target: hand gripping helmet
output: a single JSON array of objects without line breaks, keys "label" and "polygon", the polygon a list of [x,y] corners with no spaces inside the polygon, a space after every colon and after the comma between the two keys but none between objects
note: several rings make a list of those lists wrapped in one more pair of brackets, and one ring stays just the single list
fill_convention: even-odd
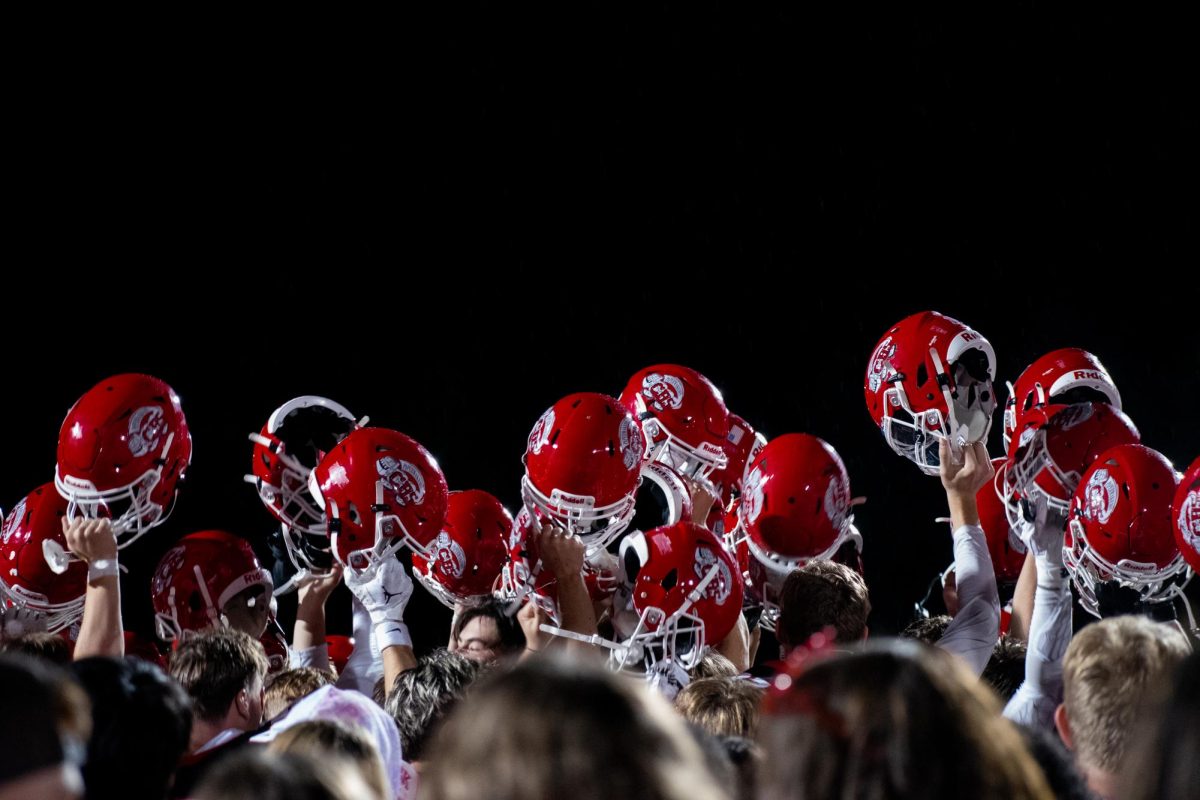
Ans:
[{"label": "hand gripping helmet", "polygon": [[632,605],[637,617],[636,627],[615,652],[622,665],[640,660],[648,672],[656,662],[671,660],[688,670],[700,661],[705,644],[716,646],[734,628],[743,606],[743,590],[741,576],[736,564],[715,535],[703,527],[687,521],[673,525],[631,534],[622,541],[620,556],[626,580],[632,583]]},{"label": "hand gripping helmet", "polygon": [[435,460],[423,446],[404,434],[390,429],[366,427],[354,431],[334,447],[310,474],[312,496],[320,498],[329,528],[333,552],[339,563],[356,570],[364,570],[404,546],[427,558],[435,557],[435,542],[444,522],[447,508],[447,483]]},{"label": "hand gripping helmet", "polygon": [[[1021,521],[1019,510],[1044,503],[1058,514],[1066,515],[1070,501],[1083,473],[1104,452],[1118,445],[1139,443],[1140,436],[1132,421],[1120,411],[1104,403],[1083,403],[1072,405],[1051,405],[1033,409],[1023,416],[1021,430],[1011,442],[1002,476],[997,479],[1003,488],[1002,497],[1012,526],[1017,527]],[[1032,520],[1032,513],[1025,513]]]},{"label": "hand gripping helmet", "polygon": [[185,536],[160,559],[151,580],[151,594],[158,636],[165,641],[180,641],[195,632],[224,625],[222,610],[234,596],[253,586],[263,586],[266,594],[261,602],[269,602],[272,586],[271,574],[263,569],[249,543],[233,534],[217,530],[207,530]]},{"label": "hand gripping helmet", "polygon": [[992,385],[995,374],[995,356],[991,344],[980,334],[956,320],[928,310],[908,317],[891,327],[875,347],[868,362],[864,386],[867,408],[891,449],[914,462],[927,474],[938,475],[940,439],[949,438],[953,446],[986,440],[996,403]]},{"label": "hand gripping helmet", "polygon": [[81,397],[69,411],[60,431],[55,479],[56,490],[68,501],[67,518],[113,516],[112,524],[122,549],[167,518],[175,499],[177,487],[191,461],[192,442],[178,397],[164,381],[142,374],[120,374],[100,382]]},{"label": "hand gripping helmet", "polygon": [[648,442],[650,459],[662,461],[688,479],[708,480],[715,471],[725,468],[729,462],[724,448],[729,431],[728,412],[721,394],[709,380],[694,370],[678,365],[664,364],[646,368],[636,373],[629,381],[621,395],[621,401],[641,423]]},{"label": "hand gripping helmet", "polygon": [[1086,471],[1072,497],[1063,550],[1064,564],[1078,593],[1080,605],[1091,614],[1099,616],[1095,590],[1097,583],[1113,580],[1138,591],[1143,601],[1152,603],[1169,600],[1179,593],[1180,585],[1172,579],[1186,570],[1186,564],[1176,543],[1172,528],[1172,502],[1177,486],[1177,477],[1169,461],[1156,451],[1138,444],[1126,444],[1106,450]]},{"label": "hand gripping helmet", "polygon": [[87,582],[87,564],[78,560],[71,561],[64,572],[60,573],[50,567],[44,552],[45,543],[54,542],[61,553],[66,547],[60,521],[66,516],[67,502],[58,495],[52,483],[47,483],[31,492],[12,509],[0,530],[0,603],[15,607],[24,607],[45,614],[48,632],[55,633],[68,629],[82,618]]},{"label": "hand gripping helmet", "polygon": [[494,585],[504,566],[507,555],[505,543],[513,525],[513,517],[494,496],[482,490],[450,491],[445,522],[433,545],[436,557],[429,559],[415,552],[412,556],[413,574],[417,581],[446,606],[453,609],[456,603],[467,603],[490,596]]},{"label": "hand gripping helmet", "polygon": [[1022,372],[1015,384],[1009,384],[1009,393],[1004,412],[1004,443],[1007,450],[1011,438],[1021,427],[1022,418],[1029,410],[1052,403],[1065,404],[1096,401],[1108,403],[1121,411],[1121,400],[1119,392],[1105,368],[1093,354],[1078,348],[1062,348],[1040,357]]},{"label": "hand gripping helmet", "polygon": [[350,411],[334,401],[319,396],[301,396],[288,401],[273,412],[260,432],[248,436],[253,443],[252,472],[245,479],[254,486],[263,505],[280,523],[279,539],[296,573],[321,578],[330,576],[333,562],[324,514],[318,502],[311,496],[308,480],[310,472],[334,446],[358,426]]},{"label": "hand gripping helmet", "polygon": [[645,448],[641,429],[631,414],[614,398],[599,393],[576,393],[563,398],[542,414],[530,433],[524,458],[525,474],[522,480],[522,499],[537,519],[545,519],[581,538],[592,552],[603,549],[625,530],[633,516]]}]

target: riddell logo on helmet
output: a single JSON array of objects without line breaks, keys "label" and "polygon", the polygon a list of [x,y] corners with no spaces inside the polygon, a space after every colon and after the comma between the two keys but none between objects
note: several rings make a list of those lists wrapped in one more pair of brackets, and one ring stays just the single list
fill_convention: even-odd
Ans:
[{"label": "riddell logo on helmet", "polygon": [[1100,372],[1087,370],[1077,370],[1072,373],[1072,378],[1076,380],[1092,380],[1108,382],[1107,376]]},{"label": "riddell logo on helmet", "polygon": [[425,492],[425,481],[419,470],[412,464],[406,461],[396,459],[390,456],[386,456],[377,461],[377,471],[385,486],[393,492],[398,502],[403,506],[422,503]]},{"label": "riddell logo on helmet", "polygon": [[650,406],[660,412],[670,409],[679,409],[682,405],[684,394],[684,384],[680,379],[672,375],[653,373],[644,378],[642,386],[642,392],[649,402]]},{"label": "riddell logo on helmet", "polygon": [[1103,524],[1108,522],[1118,503],[1119,488],[1115,479],[1109,474],[1108,470],[1103,468],[1096,471],[1089,480],[1086,492],[1087,500],[1087,517]]},{"label": "riddell logo on helmet", "polygon": [[535,454],[539,454],[544,447],[548,444],[555,421],[555,414],[553,408],[546,411],[536,423],[530,434],[528,441],[528,447],[529,451]]},{"label": "riddell logo on helmet", "polygon": [[628,416],[621,420],[618,433],[619,442],[625,468],[630,470],[634,469],[641,460],[645,449],[642,435],[635,422]]},{"label": "riddell logo on helmet", "polygon": [[465,569],[466,557],[463,548],[444,531],[441,531],[435,541],[436,557],[439,570],[445,576],[456,578],[461,578]]},{"label": "riddell logo on helmet", "polygon": [[137,409],[130,417],[127,435],[127,443],[133,457],[138,458],[158,448],[160,442],[165,431],[164,413],[159,406],[144,406]]}]

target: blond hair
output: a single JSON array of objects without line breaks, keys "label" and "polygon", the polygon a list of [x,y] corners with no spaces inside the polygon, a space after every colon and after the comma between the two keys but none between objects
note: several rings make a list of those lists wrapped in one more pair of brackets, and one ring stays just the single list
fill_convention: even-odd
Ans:
[{"label": "blond hair", "polygon": [[1130,733],[1147,701],[1149,690],[1167,679],[1174,667],[1187,656],[1190,648],[1183,632],[1168,624],[1154,622],[1145,617],[1125,615],[1102,620],[1086,627],[1074,636],[1064,658],[1064,704],[1073,748],[1084,765],[1111,771],[1119,767],[1126,750]]},{"label": "blond hair", "polygon": [[290,727],[279,733],[267,747],[270,752],[282,754],[289,753],[317,761],[341,760],[353,767],[380,800],[387,800],[389,783],[380,754],[365,732],[359,728],[330,720],[312,720]]},{"label": "blond hair", "polygon": [[283,671],[272,678],[266,687],[264,699],[265,718],[269,720],[274,719],[294,702],[327,685],[334,685],[335,679],[331,673],[311,667],[301,667]]},{"label": "blond hair", "polygon": [[746,681],[729,678],[706,678],[692,681],[680,691],[675,700],[675,708],[685,720],[716,736],[735,736],[752,737],[756,731],[763,690]]}]

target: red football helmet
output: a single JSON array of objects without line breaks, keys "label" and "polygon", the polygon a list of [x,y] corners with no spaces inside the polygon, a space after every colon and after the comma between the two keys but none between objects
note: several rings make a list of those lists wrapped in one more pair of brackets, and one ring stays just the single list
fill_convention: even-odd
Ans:
[{"label": "red football helmet", "polygon": [[767,443],[767,439],[740,416],[730,413],[728,434],[722,444],[727,460],[726,466],[711,473],[710,480],[719,493],[719,505],[723,508],[727,508],[734,497],[740,495],[746,465],[752,461]]},{"label": "red football helmet", "polygon": [[[984,531],[990,556],[998,583],[1015,583],[1019,577],[1023,568],[1025,559],[1025,545],[1010,525],[1008,509],[990,482],[977,492],[976,500],[981,526]],[[992,464],[996,471],[1000,470],[1007,459],[1000,457],[992,459]]]},{"label": "red football helmet", "polygon": [[967,442],[986,441],[996,403],[992,383],[995,373],[995,356],[991,344],[980,334],[956,320],[928,310],[908,317],[893,326],[876,345],[867,366],[864,388],[867,408],[891,449],[914,462],[927,474],[937,475],[939,439],[948,438],[955,447]]},{"label": "red football helmet", "polygon": [[446,606],[453,609],[456,603],[468,603],[491,595],[492,589],[505,564],[507,555],[506,542],[513,525],[513,517],[493,495],[481,490],[449,492],[445,522],[433,545],[437,557],[429,560],[414,551],[412,555],[413,577]]},{"label": "red football helmet", "polygon": [[1017,527],[1021,522],[1019,511],[1022,503],[1035,504],[1044,501],[1050,509],[1065,515],[1082,474],[1104,452],[1115,446],[1140,443],[1140,435],[1130,419],[1122,412],[1105,403],[1081,403],[1073,405],[1050,405],[1032,409],[1023,415],[1021,432],[1011,442],[1002,477],[998,479],[1004,487],[1002,499],[1012,526]]},{"label": "red football helmet", "polygon": [[273,611],[269,614],[266,629],[259,640],[267,656],[268,664],[268,674],[273,675],[288,669],[290,665],[290,648],[285,634]]},{"label": "red football helmet", "polygon": [[434,543],[445,521],[448,494],[446,480],[435,460],[423,446],[404,434],[390,429],[366,427],[352,432],[328,453],[310,475],[311,493],[323,505],[329,527],[333,551],[340,564],[362,571],[405,546],[427,558],[435,558]]},{"label": "red football helmet", "polygon": [[330,661],[335,668],[338,675],[342,675],[355,646],[355,641],[351,636],[327,634],[326,639]]},{"label": "red football helmet", "polygon": [[231,598],[250,587],[263,586],[266,594],[262,602],[269,602],[273,586],[270,573],[262,568],[252,548],[245,540],[224,531],[208,530],[186,535],[160,559],[151,581],[151,592],[158,636],[165,641],[181,641],[190,634],[225,624],[222,611]]},{"label": "red football helmet", "polygon": [[337,443],[357,427],[355,417],[341,405],[326,398],[315,396],[301,396],[288,401],[273,412],[260,433],[248,435],[253,444],[252,474],[246,476],[247,482],[252,483],[265,507],[281,524],[281,539],[295,569],[321,579],[331,574],[332,559],[324,513],[309,492],[308,477],[312,470]]},{"label": "red football helmet", "polygon": [[[518,608],[527,597],[548,616],[554,625],[559,624],[560,616],[558,608],[556,579],[550,572],[542,570],[539,551],[531,537],[533,518],[529,509],[523,507],[517,514],[505,544],[507,559],[494,585],[494,594]],[[589,595],[594,602],[599,602],[612,594],[616,588],[616,576],[611,569],[585,560],[582,573]],[[598,560],[608,555],[601,550],[592,555]]]},{"label": "red football helmet", "polygon": [[530,433],[524,458],[525,474],[522,480],[522,502],[540,519],[547,519],[568,532],[580,536],[591,553],[603,549],[624,531],[633,517],[645,446],[641,429],[635,420],[615,398],[597,393],[576,393],[559,400],[541,416]]},{"label": "red football helmet", "polygon": [[744,563],[746,583],[764,608],[763,625],[770,630],[778,616],[778,594],[787,575],[810,561],[832,559],[846,541],[854,542],[856,549],[861,552],[861,537],[852,524],[850,484],[843,462],[835,450],[823,440],[807,434],[791,433],[772,439],[748,466],[738,507],[739,522],[730,543]]},{"label": "red football helmet", "polygon": [[112,524],[122,549],[166,519],[175,500],[177,486],[191,461],[192,442],[178,397],[164,381],[142,374],[121,374],[104,380],[84,394],[69,411],[60,431],[55,479],[56,490],[68,501],[68,519],[80,515],[91,517],[114,515]]},{"label": "red football helmet", "polygon": [[1091,614],[1099,616],[1095,593],[1096,584],[1114,579],[1138,591],[1144,602],[1163,602],[1179,594],[1180,586],[1173,578],[1187,569],[1172,532],[1171,507],[1178,479],[1169,461],[1158,452],[1138,444],[1126,444],[1106,450],[1086,471],[1072,497],[1063,551],[1064,564],[1078,593],[1080,605]]},{"label": "red football helmet", "polygon": [[728,466],[725,444],[729,431],[728,413],[721,394],[709,380],[695,370],[677,365],[665,364],[644,368],[631,378],[621,395],[621,401],[641,423],[648,442],[650,460],[662,461],[686,478],[708,480],[713,473]]},{"label": "red football helmet", "polygon": [[675,661],[687,670],[699,663],[705,644],[716,645],[734,628],[743,606],[743,585],[737,565],[716,536],[704,527],[686,521],[672,525],[630,534],[621,542],[621,556],[626,578],[632,585],[632,604],[637,616],[636,626],[614,653],[621,666],[641,660],[647,671],[659,660]]},{"label": "red football helmet", "polygon": [[0,530],[0,600],[13,607],[26,607],[45,615],[48,632],[58,633],[81,621],[87,584],[87,564],[78,560],[71,561],[65,572],[57,573],[48,564],[44,549],[45,543],[54,542],[60,553],[67,548],[60,523],[67,511],[67,502],[57,494],[52,483],[47,483],[31,492],[12,509]]},{"label": "red football helmet", "polygon": [[1101,400],[1121,410],[1121,400],[1119,392],[1105,368],[1093,354],[1078,348],[1063,348],[1046,354],[1035,361],[1021,373],[1015,384],[1009,384],[1009,393],[1004,412],[1004,442],[1006,450],[1014,433],[1021,428],[1022,416],[1031,409],[1047,405],[1052,402],[1063,403],[1075,402],[1066,399],[1078,390],[1089,390],[1086,397],[1077,397],[1076,400]]},{"label": "red football helmet", "polygon": [[1183,556],[1192,569],[1200,571],[1200,458],[1196,458],[1189,467],[1179,484],[1172,506],[1172,516],[1176,543]]}]

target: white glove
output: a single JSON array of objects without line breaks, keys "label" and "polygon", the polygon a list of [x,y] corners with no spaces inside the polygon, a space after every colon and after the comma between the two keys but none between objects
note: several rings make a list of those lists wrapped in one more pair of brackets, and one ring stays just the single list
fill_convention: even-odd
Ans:
[{"label": "white glove", "polygon": [[47,630],[45,615],[38,611],[23,607],[13,607],[8,609],[0,608],[0,640],[16,638],[25,634],[43,632]]},{"label": "white glove", "polygon": [[663,695],[668,701],[673,702],[678,694],[690,681],[690,676],[684,668],[673,660],[657,661],[645,674],[645,680],[648,685]]},{"label": "white glove", "polygon": [[347,586],[369,614],[373,625],[377,644],[381,650],[393,646],[411,646],[412,641],[403,619],[405,608],[413,592],[413,583],[403,566],[394,556],[387,556],[372,569],[359,573],[351,569],[345,570],[344,579]]},{"label": "white glove", "polygon": [[1063,563],[1062,551],[1067,518],[1060,511],[1048,507],[1044,497],[1039,494],[1028,506],[1033,515],[1033,520],[1025,523],[1020,533],[1022,539],[1038,561],[1052,567],[1062,567]]}]

